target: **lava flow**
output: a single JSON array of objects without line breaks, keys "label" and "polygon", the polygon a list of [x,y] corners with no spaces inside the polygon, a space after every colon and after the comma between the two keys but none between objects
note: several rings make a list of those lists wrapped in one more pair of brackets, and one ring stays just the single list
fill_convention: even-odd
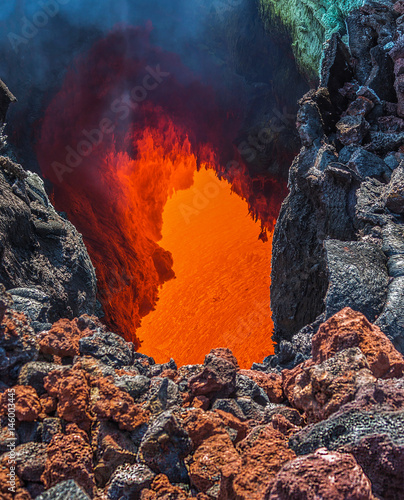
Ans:
[{"label": "lava flow", "polygon": [[271,241],[264,243],[256,238],[261,227],[249,216],[247,203],[232,192],[229,184],[225,181],[219,181],[214,172],[203,169],[195,174],[193,187],[187,190],[178,192],[166,203],[163,216],[163,237],[160,244],[172,252],[176,277],[162,287],[156,309],[142,320],[142,325],[137,334],[142,343],[140,351],[162,362],[168,362],[174,351],[179,365],[203,363],[205,354],[212,348],[225,346],[231,349],[243,368],[250,368],[253,362],[273,353],[271,338],[273,327],[269,305]]},{"label": "lava flow", "polygon": [[[171,300],[178,302],[195,275],[204,276],[205,283],[211,283],[207,302],[200,288],[193,288],[191,307],[198,303],[198,315],[205,315],[205,322],[188,317],[190,309],[176,309],[176,319],[165,332],[161,325],[153,332],[152,323],[147,324],[148,334],[144,337],[144,345],[166,346],[166,336],[170,336],[170,355],[181,362],[192,362],[218,344],[235,348],[243,366],[272,352],[269,304],[270,245],[258,241],[260,227],[253,222],[251,215],[269,230],[284,192],[284,186],[269,178],[258,189],[241,162],[237,162],[237,168],[227,169],[225,159],[240,159],[232,143],[239,126],[237,105],[230,110],[217,102],[214,92],[200,83],[181,64],[177,57],[149,45],[147,34],[143,30],[129,29],[113,33],[96,44],[87,56],[81,57],[67,74],[64,86],[50,104],[42,121],[37,153],[43,175],[53,183],[56,208],[67,212],[70,219],[82,233],[97,273],[100,299],[108,326],[140,346],[137,333],[141,320],[155,308],[172,307],[163,298],[158,304],[159,288],[174,277],[176,260],[178,254],[178,275]],[[176,242],[162,249],[163,211],[170,199],[176,200],[175,193],[187,190],[204,175],[204,166],[228,181],[216,179],[221,195],[211,203],[209,210],[194,219],[193,231],[201,238],[210,238],[208,228],[217,220],[223,225],[211,232],[211,240],[200,246],[195,238],[193,245],[182,244],[182,252],[190,251],[194,266],[190,275],[181,271],[181,243],[184,217],[192,217],[192,211],[178,214],[178,221],[168,222],[167,229],[178,227]],[[189,334],[187,347],[182,336],[185,329]],[[198,245],[202,253],[192,254]],[[207,330],[209,321],[216,327]],[[221,210],[227,217],[227,223],[222,218]],[[265,320],[255,321],[257,314]],[[199,349],[191,351],[197,341]],[[257,323],[253,329],[249,326],[252,321]],[[228,213],[238,217],[228,219]]]}]

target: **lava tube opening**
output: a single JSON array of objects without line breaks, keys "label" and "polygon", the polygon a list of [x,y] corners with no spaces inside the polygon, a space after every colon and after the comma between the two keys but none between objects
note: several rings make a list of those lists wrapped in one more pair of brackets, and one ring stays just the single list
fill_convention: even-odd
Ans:
[{"label": "lava tube opening", "polygon": [[163,284],[155,310],[143,318],[141,328],[136,331],[141,343],[140,351],[163,363],[174,357],[178,365],[202,363],[205,355],[211,349],[224,346],[230,348],[243,368],[250,368],[253,362],[273,353],[271,338],[273,327],[269,305],[271,245],[272,235],[266,243],[258,239],[260,224],[252,219],[248,212],[248,205],[243,199],[233,193],[228,182],[218,179],[212,170],[203,169],[195,173],[193,187],[177,192],[168,200],[164,210],[161,246],[171,252],[174,262],[173,269],[177,278]]}]

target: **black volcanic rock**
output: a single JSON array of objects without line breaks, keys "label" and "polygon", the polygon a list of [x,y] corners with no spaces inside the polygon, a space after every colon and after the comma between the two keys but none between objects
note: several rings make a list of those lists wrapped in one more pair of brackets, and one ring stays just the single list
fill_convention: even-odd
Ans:
[{"label": "black volcanic rock", "polygon": [[124,366],[131,365],[133,360],[133,344],[126,343],[123,338],[116,334],[109,332],[96,332],[93,336],[80,339],[79,344],[81,355],[90,355],[107,365],[116,368],[121,368]]},{"label": "black volcanic rock", "polygon": [[80,500],[90,500],[90,498],[77,484],[74,480],[67,480],[69,481],[64,481],[51,488],[44,493],[37,497],[36,496],[36,500],[65,500],[69,499]]},{"label": "black volcanic rock", "polygon": [[[17,307],[30,315],[37,322],[53,322],[62,317],[71,317],[94,312],[96,304],[96,281],[95,272],[81,237],[72,224],[58,214],[52,206],[44,189],[43,181],[35,174],[26,171],[6,157],[0,157],[0,280],[7,289],[13,289],[18,298]],[[32,289],[37,289],[36,295]]]}]

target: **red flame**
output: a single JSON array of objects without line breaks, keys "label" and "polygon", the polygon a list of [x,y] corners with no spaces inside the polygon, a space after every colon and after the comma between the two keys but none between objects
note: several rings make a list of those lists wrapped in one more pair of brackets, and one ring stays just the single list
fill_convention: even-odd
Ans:
[{"label": "red flame", "polygon": [[204,86],[182,65],[177,57],[150,45],[147,31],[136,29],[117,30],[96,44],[89,54],[79,59],[67,75],[63,87],[50,104],[42,122],[37,152],[43,175],[52,181],[57,208],[68,212],[69,217],[82,233],[97,271],[101,299],[107,322],[128,339],[137,342],[135,332],[142,318],[155,307],[160,285],[174,276],[172,255],[157,244],[161,237],[164,205],[175,191],[190,188],[194,173],[202,164],[213,168],[232,183],[233,190],[246,199],[251,213],[270,230],[284,194],[284,186],[274,179],[251,180],[232,143],[238,129],[240,112],[234,102],[229,107],[218,101],[213,90]]}]

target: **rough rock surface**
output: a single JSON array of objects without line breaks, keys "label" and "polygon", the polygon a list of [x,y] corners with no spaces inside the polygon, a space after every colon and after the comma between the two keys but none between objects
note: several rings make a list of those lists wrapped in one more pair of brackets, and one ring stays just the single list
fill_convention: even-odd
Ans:
[{"label": "rough rock surface", "polygon": [[14,164],[8,158],[0,157],[0,228],[1,242],[0,279],[7,289],[34,288],[48,295],[47,309],[49,321],[53,322],[60,318],[78,316],[85,313],[93,314],[96,304],[96,281],[95,272],[81,237],[73,225],[54,210],[45,191],[43,182],[38,175],[23,170],[21,166]]},{"label": "rough rock surface", "polygon": [[297,458],[286,464],[277,475],[274,485],[269,496],[269,500],[311,499],[320,498],[331,500],[349,499],[354,500],[371,500],[375,498],[372,493],[370,482],[354,459],[352,455],[329,451],[325,449],[319,449],[313,454]]},{"label": "rough rock surface", "polygon": [[285,340],[291,342],[292,353],[308,355],[300,342],[294,342],[294,336],[309,336],[308,325],[313,325],[314,334],[319,326],[318,318],[327,319],[346,306],[364,314],[369,321],[376,323],[400,351],[404,352],[403,320],[404,316],[403,283],[403,143],[403,51],[404,43],[403,20],[396,2],[365,2],[359,9],[353,10],[346,20],[348,38],[335,34],[327,41],[320,72],[320,85],[301,99],[297,122],[302,148],[292,165],[289,174],[289,194],[282,206],[273,237],[271,300],[275,330],[273,339],[278,343],[277,354]]}]

